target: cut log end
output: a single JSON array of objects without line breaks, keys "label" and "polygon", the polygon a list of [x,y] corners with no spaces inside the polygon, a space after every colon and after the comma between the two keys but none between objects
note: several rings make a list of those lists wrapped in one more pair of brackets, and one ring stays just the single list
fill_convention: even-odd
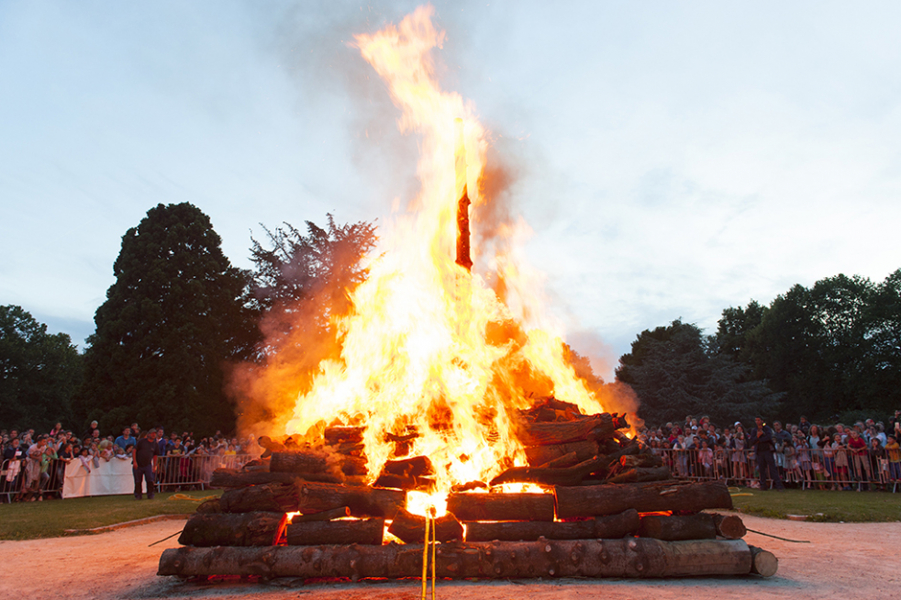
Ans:
[{"label": "cut log end", "polygon": [[754,546],[749,546],[752,556],[752,567],[751,572],[765,577],[770,577],[776,574],[778,567],[778,559],[773,553]]}]

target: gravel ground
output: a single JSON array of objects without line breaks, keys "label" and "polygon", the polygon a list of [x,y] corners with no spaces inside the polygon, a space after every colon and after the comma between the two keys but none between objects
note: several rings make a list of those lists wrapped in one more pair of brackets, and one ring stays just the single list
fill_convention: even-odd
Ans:
[{"label": "gravel ground", "polygon": [[[901,522],[864,524],[807,523],[742,516],[749,529],[811,543],[790,543],[749,532],[745,541],[773,552],[779,559],[779,571],[774,577],[765,579],[755,576],[676,579],[651,581],[617,579],[595,580],[507,580],[484,582],[438,582],[437,598],[460,600],[506,600],[516,598],[560,599],[602,597],[606,600],[691,598],[695,600],[721,600],[725,597],[837,600],[901,598],[901,554],[897,550],[897,540],[901,538]],[[300,597],[311,600],[340,597],[345,600],[362,599],[411,599],[420,597],[420,581],[305,584],[302,580],[283,579],[266,582],[253,582],[230,579],[199,583],[156,575],[159,556],[164,548],[177,547],[176,537],[151,547],[153,543],[182,529],[183,521],[162,521],[96,535],[38,540],[0,542],[0,596],[15,598],[44,598],[56,600],[71,598],[119,599],[146,598],[276,599]]]}]

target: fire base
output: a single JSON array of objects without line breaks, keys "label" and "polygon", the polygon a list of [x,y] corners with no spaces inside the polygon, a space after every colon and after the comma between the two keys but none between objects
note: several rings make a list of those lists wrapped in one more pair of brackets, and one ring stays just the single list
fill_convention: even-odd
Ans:
[{"label": "fire base", "polygon": [[[653,578],[760,574],[767,577],[775,574],[778,562],[773,554],[750,546],[742,540],[700,540],[669,542],[646,538],[625,538],[605,540],[544,540],[521,542],[455,542],[439,544],[436,553],[436,575],[442,578],[549,578],[572,577],[603,578]],[[392,579],[422,576],[423,545],[419,544],[390,544],[385,545],[232,547],[185,547],[165,550],[160,559],[159,575],[182,576],[240,576],[326,578],[385,578]]]}]

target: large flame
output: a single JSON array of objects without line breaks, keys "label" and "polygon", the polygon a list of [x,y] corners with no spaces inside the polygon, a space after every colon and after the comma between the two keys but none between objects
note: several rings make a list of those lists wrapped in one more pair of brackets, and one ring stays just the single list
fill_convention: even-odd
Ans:
[{"label": "large flame", "polygon": [[[551,393],[592,413],[602,410],[598,401],[565,360],[562,339],[547,320],[539,295],[540,279],[512,252],[492,258],[493,272],[485,276],[503,283],[505,303],[481,276],[455,263],[457,202],[464,184],[474,205],[487,201],[480,195],[487,146],[485,130],[476,118],[472,105],[455,93],[442,91],[436,81],[430,53],[445,37],[431,23],[432,7],[421,7],[401,22],[376,33],[356,36],[356,47],[385,81],[394,103],[401,109],[400,130],[421,135],[421,156],[417,167],[422,189],[407,211],[382,228],[380,255],[371,266],[369,278],[352,293],[352,312],[337,321],[342,347],[340,359],[323,362],[309,392],[300,396],[286,432],[302,434],[321,421],[366,424],[364,442],[370,475],[375,478],[395,447],[385,440],[386,433],[402,434],[415,430],[419,435],[412,443],[412,455],[428,455],[436,469],[437,489],[447,491],[452,485],[477,480],[484,481],[513,464],[523,464],[524,453],[515,435],[516,410],[530,405],[529,393]],[[498,233],[513,241],[522,225]],[[458,158],[465,149],[465,171]]]}]

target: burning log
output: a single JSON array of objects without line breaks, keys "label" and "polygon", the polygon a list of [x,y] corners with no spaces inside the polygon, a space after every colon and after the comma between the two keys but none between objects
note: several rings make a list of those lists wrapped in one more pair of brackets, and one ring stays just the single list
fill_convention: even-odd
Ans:
[{"label": "burning log", "polygon": [[286,513],[251,512],[234,514],[226,513],[195,513],[188,521],[178,540],[180,544],[194,546],[272,546],[278,543],[286,524]]},{"label": "burning log", "polygon": [[340,478],[344,475],[366,475],[366,459],[333,453],[311,450],[305,450],[297,452],[273,452],[270,464],[270,471],[292,473],[303,478],[309,475],[315,476],[325,472],[332,474],[336,478]]},{"label": "burning log", "polygon": [[[525,448],[526,457],[531,466],[545,466],[549,462],[559,459],[572,453],[576,453],[576,460],[572,464],[584,461],[596,456],[599,452],[597,442],[590,440],[586,440],[561,444],[551,445],[529,446]],[[558,465],[561,466],[570,466],[568,465]]]},{"label": "burning log", "polygon": [[366,486],[344,486],[333,484],[298,481],[299,497],[298,510],[302,512],[311,511],[318,512],[343,507],[349,507],[353,516],[358,517],[376,516],[390,518],[405,505],[406,495],[403,491],[384,489],[377,489]]},{"label": "burning log", "polygon": [[730,509],[734,506],[727,487],[723,481],[701,482],[684,482],[675,481],[638,484],[609,484],[593,486],[571,487],[555,487],[557,517],[561,519],[616,514],[632,507],[640,512],[676,511],[697,512],[706,509],[719,508]]},{"label": "burning log", "polygon": [[636,483],[668,480],[673,479],[672,474],[668,466],[659,466],[657,467],[639,467],[624,471],[614,476],[607,479],[606,483],[616,484],[619,483]]},{"label": "burning log", "polygon": [[712,539],[716,538],[717,533],[713,515],[704,513],[699,513],[694,515],[680,516],[661,516],[653,515],[643,516],[638,530],[638,536],[668,541],[707,539]]},{"label": "burning log", "polygon": [[469,207],[471,203],[468,196],[465,149],[463,133],[463,120],[458,117],[455,121],[456,134],[455,153],[455,167],[457,198],[457,224],[456,263],[464,268],[470,272],[473,264],[470,253]]},{"label": "burning log", "polygon": [[323,434],[325,442],[328,444],[336,445],[344,443],[362,443],[365,427],[332,426],[325,428]]},{"label": "burning log", "polygon": [[334,509],[323,511],[297,515],[293,516],[290,522],[291,524],[298,523],[308,522],[329,521],[335,519],[352,516],[349,507],[340,507]]},{"label": "burning log", "polygon": [[627,510],[620,514],[581,521],[563,522],[520,521],[514,522],[466,522],[466,542],[500,540],[504,541],[537,540],[542,537],[551,540],[594,539],[615,539],[634,534],[639,528],[639,513],[634,510]]},{"label": "burning log", "polygon": [[554,521],[554,497],[550,494],[522,493],[452,493],[448,495],[447,511],[454,514],[457,518],[466,521]]},{"label": "burning log", "polygon": [[514,467],[505,471],[490,481],[491,486],[514,482],[535,483],[547,485],[575,486],[580,484],[586,476],[600,468],[602,463],[601,459],[595,457],[573,466],[564,468],[530,467]]},{"label": "burning log", "polygon": [[[401,509],[395,516],[388,530],[393,535],[406,543],[422,543],[425,535],[425,517],[413,514]],[[448,542],[454,540],[463,540],[463,527],[453,514],[449,513],[434,520],[434,525],[436,529],[436,539],[440,542]]]},{"label": "burning log", "polygon": [[524,422],[519,424],[518,436],[523,445],[528,446],[553,445],[590,439],[610,438],[617,429],[629,427],[624,417],[615,417],[606,412],[597,415],[587,416],[575,421],[553,422]]},{"label": "burning log", "polygon": [[292,546],[302,545],[306,546],[327,544],[342,545],[356,544],[375,545],[382,545],[384,525],[385,520],[381,518],[372,518],[361,520],[313,521],[292,522],[286,529],[287,545]]},{"label": "burning log", "polygon": [[[440,544],[437,549],[436,576],[457,579],[474,577],[491,578],[581,577],[597,578],[612,577],[645,578],[750,574],[755,565],[751,549],[743,540],[713,540],[668,542],[647,538],[612,540],[541,540],[534,542],[473,542]],[[423,570],[423,546],[419,544],[389,544],[380,546],[362,545],[344,547],[331,545],[298,547],[286,546],[267,548],[177,548],[165,550],[161,556],[158,574],[182,576],[251,575],[266,577],[304,577],[394,578],[421,577]],[[767,575],[776,572],[761,559],[760,574]]]},{"label": "burning log", "polygon": [[263,511],[268,512],[285,512],[296,511],[298,504],[298,490],[294,484],[273,483],[232,489],[224,492],[219,499],[219,507],[222,512],[233,513],[243,513]]},{"label": "burning log", "polygon": [[373,483],[373,487],[382,488],[389,488],[410,491],[418,491],[431,492],[434,488],[436,482],[434,478],[426,477],[419,477],[404,475],[395,475],[384,473]]}]

